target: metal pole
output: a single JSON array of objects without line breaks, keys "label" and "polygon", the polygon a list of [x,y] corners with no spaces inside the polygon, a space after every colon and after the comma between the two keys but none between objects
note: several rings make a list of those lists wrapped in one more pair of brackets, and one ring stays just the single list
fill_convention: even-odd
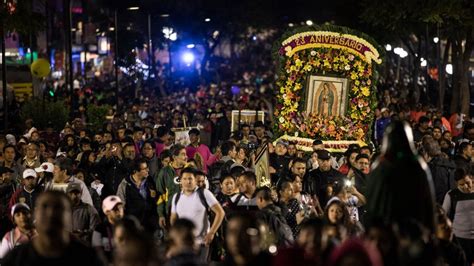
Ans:
[{"label": "metal pole", "polygon": [[5,36],[4,32],[5,30],[4,19],[0,18],[0,33],[2,48],[1,47],[2,68],[2,76],[3,96],[3,100],[4,122],[4,131],[6,132],[8,128],[8,110],[7,93],[6,67],[7,68],[5,53],[6,55],[5,46]]},{"label": "metal pole", "polygon": [[151,30],[151,15],[152,14],[148,13],[148,51],[149,56],[148,59],[149,59],[148,66],[149,66],[148,71],[148,80],[150,80],[153,64],[152,59],[154,57],[152,45]]},{"label": "metal pole", "polygon": [[115,50],[114,54],[115,68],[115,83],[116,85],[115,102],[118,110],[118,106],[119,90],[120,92],[119,87],[118,73],[119,69],[118,64],[118,17],[117,13],[118,13],[117,7],[114,12],[115,40]]},{"label": "metal pole", "polygon": [[64,5],[65,23],[65,30],[66,52],[66,71],[67,69],[66,78],[66,85],[69,85],[71,96],[71,116],[74,112],[74,104],[75,98],[73,86],[73,72],[72,49],[72,44],[71,27],[72,23],[71,22],[72,18],[71,9],[71,0],[65,0]]}]

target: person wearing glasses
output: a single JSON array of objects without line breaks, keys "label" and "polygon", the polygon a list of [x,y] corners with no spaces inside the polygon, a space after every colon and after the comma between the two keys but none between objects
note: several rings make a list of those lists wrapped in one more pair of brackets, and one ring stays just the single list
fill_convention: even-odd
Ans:
[{"label": "person wearing glasses", "polygon": [[132,215],[136,217],[143,226],[146,232],[154,233],[158,226],[158,217],[156,204],[157,200],[157,195],[154,181],[152,179],[149,175],[149,168],[145,159],[140,159],[135,162],[131,170],[133,174],[123,179],[118,188],[117,195],[122,201],[125,207],[125,215]]}]

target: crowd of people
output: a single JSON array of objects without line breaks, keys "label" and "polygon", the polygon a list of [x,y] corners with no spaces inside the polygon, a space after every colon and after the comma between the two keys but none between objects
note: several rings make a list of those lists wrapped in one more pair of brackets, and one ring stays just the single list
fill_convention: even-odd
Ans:
[{"label": "crowd of people", "polygon": [[[314,140],[312,153],[297,151],[295,143],[282,141],[272,142],[272,132],[266,123],[258,122],[252,125],[241,125],[238,132],[230,132],[229,111],[233,103],[246,101],[216,90],[216,86],[202,87],[196,93],[177,93],[161,100],[147,99],[121,114],[114,114],[101,131],[93,132],[86,127],[84,119],[76,118],[57,133],[50,127],[43,130],[35,129],[34,121],[26,120],[24,135],[8,134],[0,138],[1,158],[1,233],[3,237],[0,253],[4,265],[94,264],[135,265],[139,261],[146,265],[204,265],[208,264],[239,265],[413,265],[425,256],[438,256],[437,261],[446,265],[469,265],[472,261],[474,194],[472,183],[471,166],[473,158],[474,125],[455,115],[448,120],[435,111],[424,109],[406,110],[397,105],[397,97],[383,92],[384,103],[376,114],[374,143],[366,146],[351,145],[344,154],[332,154],[324,149],[323,140]],[[393,224],[366,224],[366,187],[371,165],[377,159],[384,130],[391,120],[405,120],[412,124],[415,144],[431,171],[438,210],[438,227],[428,242],[436,244],[431,251],[425,246],[417,246],[424,236],[420,227],[394,229]],[[256,148],[267,145],[269,152],[269,169],[271,185],[259,187],[254,165]],[[193,127],[188,132],[190,144],[185,146],[175,142],[173,128],[183,127],[186,120]]]},{"label": "crowd of people", "polygon": [[[130,100],[133,96],[121,97],[118,108],[108,110],[107,121],[101,130],[91,130],[84,109],[88,104],[101,104],[101,99],[84,85],[77,88],[77,114],[58,132],[51,124],[44,128],[35,128],[35,121],[26,120],[21,133],[0,135],[0,234],[3,238],[0,249],[1,265],[366,265],[472,265],[474,255],[474,188],[472,184],[474,125],[459,113],[444,117],[442,112],[426,105],[410,106],[403,91],[388,87],[380,90],[373,128],[372,141],[364,146],[352,145],[342,154],[329,153],[321,139],[315,139],[310,154],[299,150],[294,142],[276,141],[272,131],[272,104],[274,75],[261,59],[259,68],[242,72],[237,82],[220,82],[177,91],[158,97],[155,90],[142,89],[136,99]],[[367,182],[371,177],[371,168],[380,155],[384,132],[389,124],[396,120],[404,120],[413,127],[413,141],[430,170],[437,204],[437,230],[431,232],[418,223],[394,224],[367,220]],[[240,124],[236,131],[231,132],[231,111],[242,109],[266,111],[266,119],[252,124]],[[269,186],[261,186],[255,167],[255,153],[265,145],[269,153]],[[189,145],[182,145],[175,134],[174,128],[188,128]],[[223,74],[222,79],[236,80]]]}]

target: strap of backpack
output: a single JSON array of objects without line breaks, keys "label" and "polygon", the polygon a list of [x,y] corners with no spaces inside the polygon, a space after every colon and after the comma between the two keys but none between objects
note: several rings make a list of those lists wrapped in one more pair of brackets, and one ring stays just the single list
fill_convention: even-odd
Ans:
[{"label": "strap of backpack", "polygon": [[200,188],[198,188],[197,191],[199,198],[202,204],[205,208],[207,213],[209,213],[209,210],[210,208],[206,200],[204,193],[204,189]]},{"label": "strap of backpack", "polygon": [[175,200],[174,204],[175,202],[175,207],[177,207],[177,204],[180,198],[181,192],[182,191],[178,191],[176,194]]},{"label": "strap of backpack", "polygon": [[448,214],[448,216],[451,220],[452,222],[454,219],[455,209],[457,204],[458,198],[458,192],[459,192],[457,188],[452,190],[449,193],[451,206],[450,204],[450,210]]},{"label": "strap of backpack", "polygon": [[239,193],[236,198],[234,202],[233,201],[234,206],[238,206],[238,204],[243,196],[245,196],[241,193]]}]

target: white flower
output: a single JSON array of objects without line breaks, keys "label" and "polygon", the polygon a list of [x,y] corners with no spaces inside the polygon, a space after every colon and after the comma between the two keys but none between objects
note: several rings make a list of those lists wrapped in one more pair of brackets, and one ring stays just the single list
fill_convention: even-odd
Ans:
[{"label": "white flower", "polygon": [[315,56],[316,54],[316,50],[315,52],[314,50],[310,52],[311,57],[312,56]]},{"label": "white flower", "polygon": [[284,123],[285,121],[286,120],[282,117],[280,117],[279,120],[280,123]]},{"label": "white flower", "polygon": [[345,68],[345,70],[350,70],[350,65],[346,65]]}]

